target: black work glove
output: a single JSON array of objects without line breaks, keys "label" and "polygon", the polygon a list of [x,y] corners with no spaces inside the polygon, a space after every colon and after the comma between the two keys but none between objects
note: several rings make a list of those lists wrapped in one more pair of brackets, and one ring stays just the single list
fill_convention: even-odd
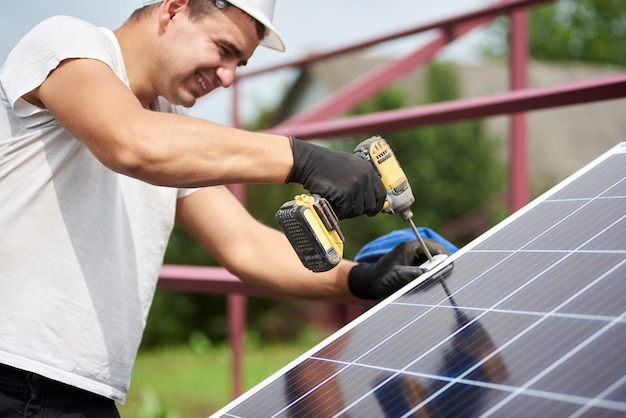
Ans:
[{"label": "black work glove", "polygon": [[[375,263],[359,263],[350,270],[348,280],[349,289],[354,296],[363,299],[380,299],[390,295],[424,273],[418,266],[429,260],[417,240],[401,242],[389,252],[383,256]],[[447,250],[440,243],[426,238],[425,242],[431,254],[448,254]]]},{"label": "black work glove", "polygon": [[320,195],[328,200],[339,219],[349,218],[365,214],[372,216],[380,212],[383,206],[386,196],[386,190],[374,168],[366,161],[349,153],[332,150],[296,139],[291,137],[294,163],[287,179],[288,183],[298,183],[303,185],[309,192]]}]

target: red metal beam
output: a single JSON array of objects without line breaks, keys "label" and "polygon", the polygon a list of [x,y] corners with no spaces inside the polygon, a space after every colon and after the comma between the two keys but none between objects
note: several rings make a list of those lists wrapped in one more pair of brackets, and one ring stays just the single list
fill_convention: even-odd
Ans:
[{"label": "red metal beam", "polygon": [[277,298],[277,296],[270,292],[243,282],[223,268],[219,267],[190,266],[174,265],[164,265],[161,270],[158,286],[162,289],[196,293],[217,294],[240,294],[248,296]]},{"label": "red metal beam", "polygon": [[[500,0],[494,4],[478,10],[386,35],[377,37],[346,47],[334,49],[323,53],[310,54],[307,57],[254,71],[243,72],[237,75],[237,80],[289,67],[302,67],[315,62],[351,52],[392,40],[440,28],[440,34],[435,39],[405,58],[380,66],[334,93],[314,106],[280,124],[281,129],[285,127],[330,118],[351,109],[357,104],[371,97],[414,67],[428,61],[443,47],[457,38],[478,26],[482,25],[497,16],[537,4],[554,0]],[[233,120],[238,121],[238,91],[233,89]],[[235,82],[233,87],[238,86]]]},{"label": "red metal beam", "polygon": [[403,58],[391,60],[377,67],[339,89],[326,98],[277,126],[278,129],[329,118],[338,115],[351,109],[355,106],[371,97],[417,66],[425,63],[432,59],[440,50],[454,40],[477,27],[489,22],[488,17],[483,19],[463,24],[455,24],[440,32],[436,38]]},{"label": "red metal beam", "polygon": [[[162,266],[159,278],[158,287],[164,290],[170,290],[195,293],[216,294],[238,294],[251,297],[258,297],[279,299],[284,297],[280,295],[242,281],[222,267],[175,265],[168,264]],[[323,299],[324,302],[362,306],[370,306],[372,302],[348,298],[340,299]]]},{"label": "red metal beam", "polygon": [[270,129],[266,132],[287,135],[292,135],[302,139],[331,138],[352,135],[391,132],[421,126],[521,112],[582,103],[626,97],[626,74],[618,75],[540,88],[520,90],[490,96],[452,101],[381,112],[328,121],[310,123],[283,129]]},{"label": "red metal beam", "polygon": [[462,14],[452,17],[417,26],[385,35],[376,37],[354,44],[329,50],[324,52],[317,53],[313,53],[301,58],[276,65],[265,67],[257,70],[247,71],[243,71],[237,75],[237,79],[246,78],[280,69],[294,67],[301,67],[317,61],[342,55],[359,50],[385,42],[443,27],[450,27],[457,24],[483,18],[491,18],[502,14],[506,14],[513,10],[532,6],[537,4],[551,2],[555,0],[504,0],[475,11]]},{"label": "red metal beam", "polygon": [[242,378],[243,364],[243,359],[245,340],[245,335],[247,320],[247,301],[246,297],[240,294],[231,294],[227,296],[227,309],[229,340],[229,344],[232,350],[231,363],[232,372],[231,389],[231,398],[234,399],[243,393],[243,382]]}]

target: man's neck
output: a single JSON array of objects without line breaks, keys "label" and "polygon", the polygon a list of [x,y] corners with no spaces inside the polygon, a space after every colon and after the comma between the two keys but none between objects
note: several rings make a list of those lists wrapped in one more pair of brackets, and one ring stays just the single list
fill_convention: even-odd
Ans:
[{"label": "man's neck", "polygon": [[158,95],[154,87],[151,82],[151,76],[149,72],[151,55],[150,55],[154,48],[153,40],[154,32],[151,33],[149,26],[154,20],[145,18],[135,22],[131,21],[126,23],[114,31],[121,49],[127,74],[131,89],[140,102],[145,108],[149,108],[152,103],[156,101]]}]

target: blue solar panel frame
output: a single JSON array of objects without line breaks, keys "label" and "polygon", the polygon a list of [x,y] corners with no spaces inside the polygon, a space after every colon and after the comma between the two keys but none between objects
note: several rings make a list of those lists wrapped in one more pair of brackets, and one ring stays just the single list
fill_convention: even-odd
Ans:
[{"label": "blue solar panel frame", "polygon": [[626,196],[626,143],[621,143],[450,257],[446,262],[382,302],[211,416],[216,417],[318,417],[371,416],[375,417],[530,416],[626,417]]}]

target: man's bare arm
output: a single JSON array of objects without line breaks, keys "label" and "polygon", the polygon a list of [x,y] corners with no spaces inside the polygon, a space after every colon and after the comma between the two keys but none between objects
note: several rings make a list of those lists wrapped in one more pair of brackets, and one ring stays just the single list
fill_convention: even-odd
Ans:
[{"label": "man's bare arm", "polygon": [[130,89],[123,84],[106,64],[93,59],[75,59],[62,62],[37,89],[25,96],[26,100],[46,108],[68,132],[81,142],[106,166],[112,170],[153,184],[177,187],[192,187],[236,183],[272,183],[283,182],[287,178],[293,159],[288,138],[282,136],[248,132],[227,127],[197,118],[151,111],[143,108]]},{"label": "man's bare arm", "polygon": [[348,274],[354,263],[345,259],[332,270],[322,273],[313,273],[304,267],[286,238],[282,233],[261,223],[252,217],[224,186],[204,188],[186,197],[179,199],[177,207],[177,220],[193,237],[227,269],[245,281],[285,296],[310,299],[323,298],[352,297],[347,284]]}]

